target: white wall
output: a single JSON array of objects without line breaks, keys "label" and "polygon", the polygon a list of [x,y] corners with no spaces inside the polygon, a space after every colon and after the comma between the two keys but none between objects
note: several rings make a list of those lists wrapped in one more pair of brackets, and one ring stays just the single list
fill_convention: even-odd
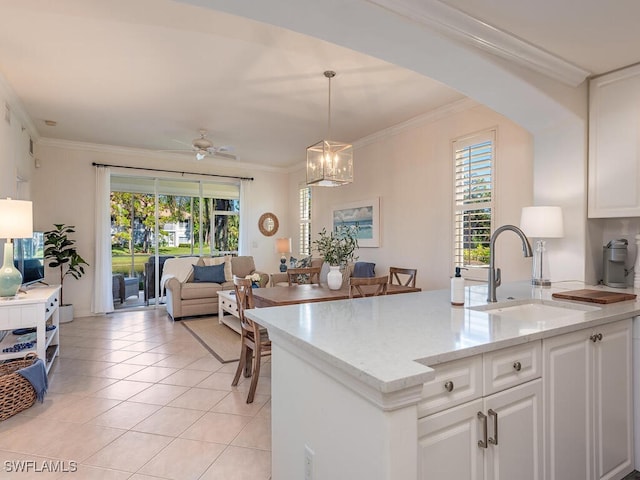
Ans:
[{"label": "white wall", "polygon": [[[268,211],[275,213],[281,220],[281,231],[288,231],[287,174],[275,171],[260,171],[246,166],[221,168],[215,165],[215,160],[200,162],[182,157],[178,159],[155,158],[150,154],[133,154],[122,151],[94,146],[67,144],[42,140],[36,151],[40,166],[35,172],[33,180],[34,228],[38,230],[50,229],[55,222],[75,225],[78,251],[90,265],[85,276],[79,280],[71,278],[66,279],[64,288],[65,302],[74,304],[75,316],[89,316],[92,295],[95,258],[95,236],[94,221],[95,199],[95,169],[91,162],[111,164],[177,170],[198,173],[213,173],[254,177],[250,185],[247,199],[249,220],[249,254],[254,256],[257,269],[268,272],[277,272],[279,258],[275,251],[275,237],[265,237],[258,231],[258,220],[261,214]],[[59,283],[53,271],[47,268],[46,279],[52,283]]]},{"label": "white wall", "polygon": [[[390,266],[418,268],[417,285],[424,289],[448,288],[453,269],[453,185],[452,142],[455,138],[492,128],[497,129],[496,154],[495,226],[506,224],[519,225],[521,208],[532,204],[533,163],[533,139],[529,133],[504,117],[483,106],[465,100],[432,114],[381,133],[357,143],[354,147],[354,183],[340,188],[312,187],[313,208],[312,229],[313,237],[324,227],[331,229],[331,214],[333,206],[380,196],[380,226],[381,246],[377,248],[360,248],[358,254],[361,261],[376,262],[376,275],[386,275]],[[504,233],[497,242],[496,265],[502,268],[504,281],[524,280],[531,276],[531,259],[523,258],[521,242],[513,233]]]}]

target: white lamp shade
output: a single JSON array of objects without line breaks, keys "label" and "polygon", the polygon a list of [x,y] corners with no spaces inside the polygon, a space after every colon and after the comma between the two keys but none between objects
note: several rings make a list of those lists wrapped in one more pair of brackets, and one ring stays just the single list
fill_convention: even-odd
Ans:
[{"label": "white lamp shade", "polygon": [[291,244],[291,238],[277,238],[276,241],[276,251],[279,253],[283,254],[288,253],[292,251]]},{"label": "white lamp shade", "polygon": [[9,198],[5,199],[0,199],[0,238],[31,238],[33,235],[33,213],[31,201],[15,200]]},{"label": "white lamp shade", "polygon": [[560,238],[564,236],[563,221],[563,216],[561,207],[557,206],[529,206],[522,209],[520,225],[521,230],[529,237],[534,238]]}]

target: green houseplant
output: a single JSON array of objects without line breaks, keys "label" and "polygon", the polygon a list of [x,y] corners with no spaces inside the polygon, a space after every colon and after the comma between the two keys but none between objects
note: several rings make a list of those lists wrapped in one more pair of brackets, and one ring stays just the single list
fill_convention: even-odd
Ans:
[{"label": "green houseplant", "polygon": [[82,277],[85,273],[84,266],[90,266],[78,253],[75,245],[76,240],[69,238],[69,234],[75,233],[75,226],[62,224],[54,224],[54,229],[45,232],[44,255],[46,260],[49,260],[48,266],[52,268],[59,268],[61,290],[60,299],[61,317],[63,314],[62,307],[71,307],[70,318],[73,319],[72,306],[64,304],[63,297],[63,291],[64,279],[68,276],[78,279]]},{"label": "green houseplant", "polygon": [[342,274],[339,272],[350,262],[356,260],[355,251],[358,247],[357,237],[358,231],[358,226],[352,226],[340,225],[332,232],[328,233],[324,227],[319,234],[319,238],[313,241],[316,249],[325,262],[330,265],[330,271],[327,276],[327,282],[330,289],[336,290],[341,288],[342,284]]}]

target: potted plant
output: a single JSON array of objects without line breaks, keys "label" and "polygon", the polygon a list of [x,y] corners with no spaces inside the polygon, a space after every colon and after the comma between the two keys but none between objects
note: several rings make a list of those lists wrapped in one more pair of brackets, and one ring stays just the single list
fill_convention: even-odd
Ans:
[{"label": "potted plant", "polygon": [[342,275],[341,270],[350,262],[358,259],[355,255],[355,251],[358,247],[357,237],[358,231],[358,226],[351,226],[341,225],[336,228],[334,232],[328,233],[324,227],[319,234],[319,238],[313,241],[316,249],[325,262],[329,264],[330,270],[327,276],[327,282],[330,289],[335,290],[340,289],[342,285]]},{"label": "potted plant", "polygon": [[63,300],[63,290],[64,280],[68,275],[78,280],[85,272],[84,267],[89,265],[78,253],[75,245],[76,241],[69,238],[69,234],[75,233],[75,226],[60,224],[54,224],[55,229],[45,232],[44,255],[46,260],[50,260],[48,267],[59,269],[61,290],[60,297],[60,323],[70,322],[73,318],[73,306],[65,304]]}]

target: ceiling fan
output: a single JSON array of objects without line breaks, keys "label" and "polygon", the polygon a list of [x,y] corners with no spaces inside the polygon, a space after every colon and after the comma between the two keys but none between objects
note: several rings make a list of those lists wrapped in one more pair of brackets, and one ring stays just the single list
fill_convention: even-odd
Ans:
[{"label": "ceiling fan", "polygon": [[[195,152],[196,160],[201,160],[208,156],[212,156],[234,160],[238,157],[233,153],[234,148],[230,146],[214,146],[212,142],[208,139],[206,130],[199,130],[200,137],[193,140],[191,144],[191,151]],[[169,151],[181,152],[189,151],[185,149],[183,150],[171,150]],[[174,139],[174,141],[185,144],[186,146],[186,143]]]}]

